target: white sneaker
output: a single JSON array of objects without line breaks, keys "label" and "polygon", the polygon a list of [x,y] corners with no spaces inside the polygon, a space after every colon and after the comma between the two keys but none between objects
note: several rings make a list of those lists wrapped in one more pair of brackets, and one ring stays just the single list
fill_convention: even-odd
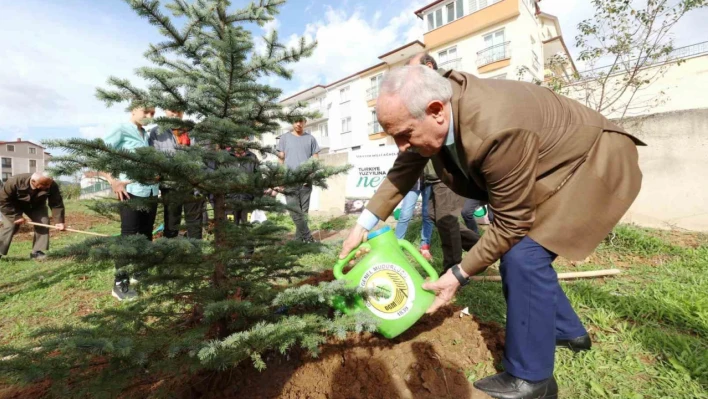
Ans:
[{"label": "white sneaker", "polygon": [[128,301],[137,299],[137,295],[136,291],[128,287],[127,291],[124,291],[123,287],[118,283],[112,288],[112,296],[120,301],[128,300]]}]

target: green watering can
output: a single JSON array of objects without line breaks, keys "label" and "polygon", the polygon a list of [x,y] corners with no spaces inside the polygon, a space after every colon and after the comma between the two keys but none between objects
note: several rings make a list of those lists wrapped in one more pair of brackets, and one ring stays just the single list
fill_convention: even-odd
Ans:
[{"label": "green watering can", "polygon": [[[438,274],[422,255],[408,241],[398,240],[389,226],[370,232],[367,241],[348,254],[346,258],[337,262],[333,270],[334,277],[338,280],[346,280],[349,287],[378,288],[384,294],[377,297],[370,297],[366,300],[358,296],[352,306],[347,306],[342,298],[336,299],[332,306],[346,314],[350,314],[361,311],[368,311],[380,320],[378,330],[384,337],[391,339],[399,335],[416,323],[434,301],[435,294],[421,287],[425,280],[406,257],[403,250],[407,251],[422,267],[429,276],[431,281],[438,280]],[[344,274],[343,269],[359,250],[365,248],[371,249],[348,273]]]}]

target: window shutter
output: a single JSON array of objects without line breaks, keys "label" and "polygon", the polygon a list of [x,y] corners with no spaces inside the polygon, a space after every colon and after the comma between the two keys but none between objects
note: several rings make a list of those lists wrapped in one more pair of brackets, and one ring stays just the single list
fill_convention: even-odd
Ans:
[{"label": "window shutter", "polygon": [[478,0],[469,0],[468,7],[469,5],[469,13],[471,13],[475,12],[479,9],[478,6]]}]

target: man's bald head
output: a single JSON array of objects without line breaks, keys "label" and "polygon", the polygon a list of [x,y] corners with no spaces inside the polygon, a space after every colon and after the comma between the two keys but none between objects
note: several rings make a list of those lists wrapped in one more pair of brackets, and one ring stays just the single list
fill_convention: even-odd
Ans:
[{"label": "man's bald head", "polygon": [[34,188],[44,190],[48,190],[51,186],[54,181],[52,177],[47,174],[43,172],[36,172],[32,174],[32,175],[30,180],[31,184]]}]

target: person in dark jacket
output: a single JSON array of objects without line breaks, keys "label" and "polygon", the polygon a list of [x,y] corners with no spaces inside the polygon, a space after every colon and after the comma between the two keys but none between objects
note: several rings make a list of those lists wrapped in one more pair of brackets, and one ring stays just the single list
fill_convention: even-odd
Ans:
[{"label": "person in dark jacket", "polygon": [[[33,173],[29,173],[17,175],[9,178],[0,190],[0,212],[2,216],[3,224],[0,230],[0,257],[7,255],[12,240],[22,224],[26,223],[25,215],[34,223],[49,224],[47,205],[51,208],[56,229],[65,230],[65,210],[60,190],[56,182],[50,177],[43,173]],[[33,249],[30,255],[31,259],[42,260],[47,256],[43,253],[49,249],[49,231],[47,227],[35,226],[34,231]]]},{"label": "person in dark jacket", "polygon": [[[181,224],[183,210],[187,229],[187,238],[202,239],[202,216],[205,201],[196,196],[186,199],[182,198],[170,188],[168,184],[160,184],[160,190],[163,201],[164,211],[164,238],[176,238],[179,234],[179,228]],[[187,132],[181,129],[161,128],[157,126],[150,131],[149,142],[152,147],[167,154],[174,154],[179,146],[188,146],[193,145]],[[183,111],[164,110],[167,117],[182,119]]]}]

